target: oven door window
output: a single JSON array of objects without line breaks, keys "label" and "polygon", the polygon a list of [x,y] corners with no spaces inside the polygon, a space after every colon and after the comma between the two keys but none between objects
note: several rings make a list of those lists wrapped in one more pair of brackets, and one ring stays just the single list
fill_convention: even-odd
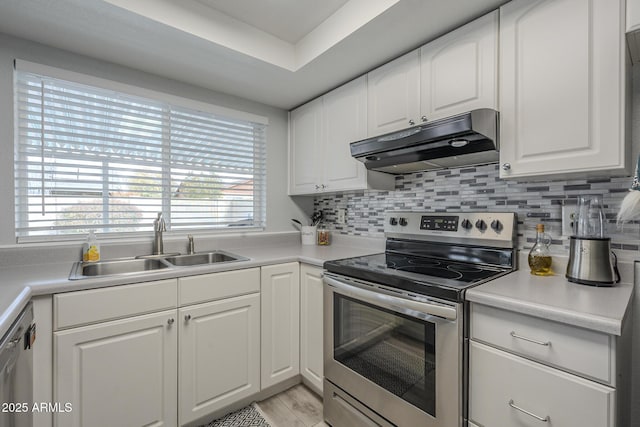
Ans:
[{"label": "oven door window", "polygon": [[436,376],[435,343],[436,324],[394,312],[334,293],[334,347],[333,351],[335,360],[393,394],[435,417]]}]

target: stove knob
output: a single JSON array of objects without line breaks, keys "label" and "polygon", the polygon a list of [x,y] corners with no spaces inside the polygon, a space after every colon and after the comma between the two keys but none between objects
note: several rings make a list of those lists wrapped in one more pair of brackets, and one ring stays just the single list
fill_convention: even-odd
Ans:
[{"label": "stove knob", "polygon": [[500,232],[503,228],[503,224],[498,220],[493,220],[490,225],[493,230],[497,232]]},{"label": "stove knob", "polygon": [[408,222],[406,218],[400,218],[399,221],[400,226],[407,226]]},{"label": "stove knob", "polygon": [[473,227],[472,223],[468,219],[464,219],[461,223],[461,227],[467,230],[471,229]]},{"label": "stove knob", "polygon": [[483,232],[486,230],[487,226],[485,222],[485,221],[480,219],[476,221],[475,226],[478,229],[482,232]]},{"label": "stove knob", "polygon": [[389,223],[392,226],[396,226],[398,223],[397,218],[393,217],[391,217]]}]

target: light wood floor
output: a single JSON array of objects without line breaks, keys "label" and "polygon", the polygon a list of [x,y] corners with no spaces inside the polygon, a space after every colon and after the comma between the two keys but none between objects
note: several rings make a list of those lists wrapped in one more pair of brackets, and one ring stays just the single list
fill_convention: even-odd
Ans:
[{"label": "light wood floor", "polygon": [[265,417],[272,427],[329,427],[323,421],[323,410],[322,399],[302,384],[299,384],[287,390],[266,400],[257,403],[258,408],[262,411]]}]

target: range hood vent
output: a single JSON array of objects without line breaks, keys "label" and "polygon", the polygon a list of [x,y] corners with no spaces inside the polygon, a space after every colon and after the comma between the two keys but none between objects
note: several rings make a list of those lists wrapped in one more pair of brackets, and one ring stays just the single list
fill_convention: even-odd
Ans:
[{"label": "range hood vent", "polygon": [[394,174],[400,174],[453,167],[493,163],[499,160],[498,122],[499,116],[497,111],[489,109],[479,109],[473,111],[368,139],[350,143],[351,155],[364,163],[367,169]]}]

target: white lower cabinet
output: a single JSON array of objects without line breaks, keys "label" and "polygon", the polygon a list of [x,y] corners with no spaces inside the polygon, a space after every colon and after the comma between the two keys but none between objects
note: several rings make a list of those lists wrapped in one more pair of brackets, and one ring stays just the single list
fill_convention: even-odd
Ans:
[{"label": "white lower cabinet", "polygon": [[187,307],[179,309],[180,328],[179,345],[180,352],[179,363],[179,425],[193,421],[259,391],[260,384],[260,297],[257,293]]},{"label": "white lower cabinet", "polygon": [[614,336],[503,309],[472,303],[470,313],[469,390],[469,422],[484,427],[517,426],[610,427],[625,426],[619,393],[620,393],[619,341]]},{"label": "white lower cabinet", "polygon": [[55,425],[59,427],[66,426],[90,426],[94,427],[133,426],[174,426],[177,418],[177,338],[176,309],[60,331],[54,333],[54,401],[72,405],[70,412],[55,413]]},{"label": "white lower cabinet", "polygon": [[261,268],[261,324],[261,385],[263,389],[300,374],[300,271],[298,262],[266,266]]},{"label": "white lower cabinet", "polygon": [[72,404],[72,411],[54,414],[55,426],[174,426],[189,423],[260,391],[260,268],[252,268],[182,278],[58,294],[53,297],[53,353],[53,401]]},{"label": "white lower cabinet", "polygon": [[323,387],[323,294],[322,269],[308,265],[300,264],[300,364],[301,374],[308,384],[321,394]]},{"label": "white lower cabinet", "polygon": [[545,422],[549,425],[568,427],[613,427],[615,410],[615,389],[585,379],[473,341],[470,342],[470,366],[471,376],[469,397],[470,407],[470,418],[479,425],[487,427],[514,426],[538,426]]}]

